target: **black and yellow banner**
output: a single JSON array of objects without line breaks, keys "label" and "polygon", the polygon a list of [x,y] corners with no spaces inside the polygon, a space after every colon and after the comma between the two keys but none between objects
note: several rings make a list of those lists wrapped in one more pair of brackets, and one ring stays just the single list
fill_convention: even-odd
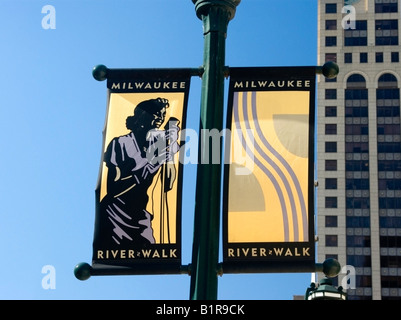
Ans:
[{"label": "black and yellow banner", "polygon": [[145,273],[171,273],[180,269],[181,263],[181,216],[182,166],[179,160],[180,152],[180,137],[185,125],[187,104],[190,81],[190,72],[185,69],[138,70],[134,69],[110,69],[107,74],[108,104],[105,127],[103,134],[103,148],[98,181],[96,191],[96,213],[92,262],[94,266],[105,265],[121,266],[141,270]]},{"label": "black and yellow banner", "polygon": [[227,125],[231,132],[226,154],[230,161],[226,159],[224,185],[223,218],[223,256],[224,272],[292,272],[303,271],[313,267],[315,262],[314,237],[314,160],[315,67],[277,67],[273,68],[230,68],[229,103],[227,115]]}]

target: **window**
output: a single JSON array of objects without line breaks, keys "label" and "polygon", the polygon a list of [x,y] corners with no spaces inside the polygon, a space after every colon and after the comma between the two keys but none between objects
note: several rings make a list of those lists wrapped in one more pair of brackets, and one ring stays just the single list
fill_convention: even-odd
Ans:
[{"label": "window", "polygon": [[369,228],[370,226],[370,217],[357,217],[353,216],[355,217],[346,217],[346,224],[347,228]]},{"label": "window", "polygon": [[376,44],[377,46],[382,45],[398,45],[398,20],[376,20],[375,25],[376,34],[375,32],[376,39]]},{"label": "window", "polygon": [[[378,81],[378,87],[382,89],[388,88],[389,90],[390,88],[394,89],[398,88],[397,82],[397,78],[393,75],[389,73],[388,73],[381,75]],[[394,96],[388,97],[391,99],[399,99],[399,94],[398,96],[398,98],[397,98]]]},{"label": "window", "polygon": [[384,59],[383,58],[383,52],[376,52],[376,63],[382,63]]},{"label": "window", "polygon": [[401,134],[400,129],[400,125],[398,124],[377,124],[377,134],[380,135],[399,135]]},{"label": "window", "polygon": [[337,160],[325,160],[325,170],[328,171],[337,171]]},{"label": "window", "polygon": [[[362,75],[358,74],[353,74],[347,78],[347,89],[350,89],[348,93],[352,95],[345,98],[347,99],[367,99],[366,81],[364,77]],[[347,90],[346,93],[347,95]]]},{"label": "window", "polygon": [[[345,110],[345,116],[346,118],[353,117],[359,118],[368,117],[368,107],[346,107]],[[350,131],[346,131],[348,135],[349,134],[368,134],[367,131],[367,126],[350,124],[351,125],[346,126],[346,130],[352,130]],[[355,131],[353,127],[353,126],[355,126]]]},{"label": "window", "polygon": [[391,62],[395,63],[399,62],[399,52],[391,52]]},{"label": "window", "polygon": [[[368,89],[346,89],[345,92],[345,96],[346,100],[364,100],[368,99]],[[349,85],[348,88],[351,88],[352,86],[353,85]],[[356,85],[355,83],[354,85]]]},{"label": "window", "polygon": [[346,200],[346,209],[369,209],[370,207],[370,198],[362,198],[351,197],[353,198],[347,197]]},{"label": "window", "polygon": [[[351,265],[355,267],[371,267],[371,258],[370,256],[360,255],[347,255],[347,257],[346,261],[347,265]],[[359,275],[358,278],[360,277]]]},{"label": "window", "polygon": [[[385,288],[399,288],[401,285],[401,279],[398,277],[400,276],[382,276],[381,281],[381,286]],[[399,294],[397,297],[397,300],[399,300]]]},{"label": "window", "polygon": [[401,146],[399,142],[380,142],[382,143],[378,144],[378,153],[400,153],[401,151]]},{"label": "window", "polygon": [[362,107],[346,107],[345,110],[345,116],[346,118],[353,117],[361,118],[369,116],[368,115],[368,108]]},{"label": "window", "polygon": [[[401,199],[399,198],[379,198],[379,209],[401,209]],[[387,226],[383,225],[380,226],[382,227],[384,227],[393,228],[397,226],[393,225],[391,227],[391,223],[390,222]]]},{"label": "window", "polygon": [[325,189],[328,190],[336,190],[337,188],[337,178],[326,178],[325,181]]},{"label": "window", "polygon": [[378,182],[379,190],[401,190],[401,180],[399,179],[379,179]]},{"label": "window", "polygon": [[355,29],[348,29],[344,31],[344,46],[367,46],[367,20],[360,20],[355,22]]},{"label": "window", "polygon": [[325,41],[325,45],[326,47],[330,47],[337,46],[337,38],[334,36],[327,36]]},{"label": "window", "polygon": [[326,62],[329,61],[337,62],[337,54],[335,53],[326,53],[325,56],[325,60]]},{"label": "window", "polygon": [[[399,123],[400,111],[400,92],[397,79],[393,74],[386,73],[381,75],[378,81],[378,89],[376,90],[377,104],[377,116],[381,121],[377,123],[377,134],[380,139],[377,146],[377,150],[379,154],[378,166],[379,176],[378,182],[379,196],[379,209],[401,209],[401,199],[399,195],[399,190],[401,190],[401,180],[394,175],[394,171],[400,172],[401,162],[394,157],[393,153],[399,154],[401,151],[401,146],[399,141],[401,131]],[[380,217],[380,227],[389,228],[399,228],[401,225],[401,220],[398,220],[399,217]],[[397,52],[391,52],[391,61],[393,62],[398,60]],[[390,117],[389,121],[383,121],[383,117]],[[390,171],[384,175],[385,171]]]},{"label": "window", "polygon": [[325,26],[326,30],[337,30],[337,21],[335,20],[326,20],[325,22]]},{"label": "window", "polygon": [[368,61],[368,53],[364,52],[362,53],[361,51],[360,56],[360,63],[367,63]]},{"label": "window", "polygon": [[368,108],[366,107],[346,107],[345,110],[345,117],[359,117],[357,118],[364,117],[368,117]]},{"label": "window", "polygon": [[[401,161],[386,160],[382,160],[378,162],[378,170],[381,171],[401,171]],[[400,248],[401,246],[401,241],[400,243]]]},{"label": "window", "polygon": [[346,190],[369,190],[369,179],[346,179]]},{"label": "window", "polygon": [[338,245],[338,236],[336,235],[326,235],[325,238],[325,245],[328,247],[337,247]]},{"label": "window", "polygon": [[[345,127],[345,134],[348,135],[367,135],[369,134],[368,129],[368,124],[362,124],[358,123],[360,124],[346,124]],[[356,107],[355,109],[357,109]]]},{"label": "window", "polygon": [[337,216],[325,216],[325,227],[338,227]]},{"label": "window", "polygon": [[325,142],[325,152],[328,153],[336,153],[337,151],[337,142]]},{"label": "window", "polygon": [[325,134],[328,135],[336,135],[337,133],[337,124],[325,124]]},{"label": "window", "polygon": [[[378,81],[378,89],[376,90],[377,104],[377,117],[397,117],[399,122],[400,112],[400,91],[398,85],[397,78],[393,75],[389,73],[381,75]],[[384,132],[391,132],[387,130],[393,130],[394,127],[386,123],[389,127],[386,129],[381,125],[378,124],[378,133],[383,131],[383,134],[387,134]],[[385,144],[385,142],[381,142],[381,144]]]},{"label": "window", "polygon": [[325,197],[325,208],[337,208],[337,197]]},{"label": "window", "polygon": [[379,219],[379,223],[380,227],[389,228],[400,228],[401,226],[401,217],[380,217]]},{"label": "window", "polygon": [[325,259],[333,259],[338,260],[338,255],[336,254],[326,254],[325,257]]},{"label": "window", "polygon": [[326,106],[325,109],[325,117],[337,117],[337,107],[335,106]]},{"label": "window", "polygon": [[336,3],[330,3],[326,4],[326,9],[325,13],[328,14],[337,13],[337,7]]},{"label": "window", "polygon": [[[399,276],[382,276],[381,279],[381,287],[386,288],[391,288],[390,291],[390,296],[388,296],[388,295],[383,297],[383,300],[400,300],[399,295],[393,296],[394,289],[396,293],[398,289],[394,288],[400,288],[401,286],[401,280]],[[401,261],[397,262],[399,263],[392,263],[393,266],[399,266],[401,263]],[[392,258],[392,260],[396,260],[396,258]]]},{"label": "window", "polygon": [[399,236],[380,236],[380,246],[383,247],[401,247],[401,237]]},{"label": "window", "polygon": [[369,146],[368,142],[347,142],[345,145],[345,152],[348,153],[368,153],[369,151]]},{"label": "window", "polygon": [[377,99],[383,99],[383,100],[387,99],[398,100],[400,97],[399,93],[399,89],[377,89]]},{"label": "window", "polygon": [[349,160],[345,162],[346,170],[347,171],[360,171],[358,172],[365,171],[369,171],[369,164],[368,160]]},{"label": "window", "polygon": [[352,63],[352,53],[344,53],[344,63]]},{"label": "window", "polygon": [[361,236],[356,235],[352,236],[347,236],[346,238],[347,246],[354,247],[370,247],[371,243],[371,241],[370,236]]},{"label": "window", "polygon": [[325,99],[337,99],[337,90],[335,89],[325,89]]},{"label": "window", "polygon": [[[391,3],[388,2],[390,1],[376,0],[375,7],[375,13],[387,13],[398,12],[398,1],[391,1]],[[383,3],[384,2],[386,3]]]}]

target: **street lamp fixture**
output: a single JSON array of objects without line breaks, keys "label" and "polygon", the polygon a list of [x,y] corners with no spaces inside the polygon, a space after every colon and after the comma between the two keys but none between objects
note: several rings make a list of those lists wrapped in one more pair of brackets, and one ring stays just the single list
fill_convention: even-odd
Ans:
[{"label": "street lamp fixture", "polygon": [[311,284],[310,288],[307,289],[305,296],[305,300],[346,300],[347,295],[346,294],[341,286],[337,288],[335,286],[334,287],[331,278],[325,277],[320,280],[319,284],[316,288],[315,282]]},{"label": "street lamp fixture", "polygon": [[305,295],[305,300],[347,300],[347,294],[343,290],[342,286],[338,287],[333,286],[332,278],[338,275],[341,269],[339,262],[335,259],[327,259],[321,264],[316,264],[316,271],[324,272],[325,277],[318,282],[320,283],[316,286],[315,282],[312,282],[309,288],[307,288]]}]

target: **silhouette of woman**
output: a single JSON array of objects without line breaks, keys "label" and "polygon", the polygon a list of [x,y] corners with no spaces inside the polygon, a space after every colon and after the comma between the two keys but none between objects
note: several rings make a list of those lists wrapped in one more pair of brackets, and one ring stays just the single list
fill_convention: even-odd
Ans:
[{"label": "silhouette of woman", "polygon": [[[100,234],[94,238],[99,240],[103,248],[114,248],[125,244],[143,246],[155,243],[151,222],[153,215],[146,209],[149,198],[147,192],[153,181],[154,177],[165,162],[171,161],[174,153],[178,152],[178,142],[171,139],[177,139],[178,126],[176,122],[174,128],[166,130],[159,129],[165,120],[166,110],[169,106],[168,100],[160,98],[143,101],[134,108],[134,115],[126,118],[126,126],[131,132],[125,135],[112,139],[105,152],[103,159],[108,169],[107,178],[107,193],[100,203],[97,224],[95,231]],[[166,167],[167,175],[175,179],[175,165]],[[167,139],[174,145],[173,149],[166,143]],[[168,181],[167,185],[171,188],[173,181]],[[164,144],[164,148],[159,147]]]}]

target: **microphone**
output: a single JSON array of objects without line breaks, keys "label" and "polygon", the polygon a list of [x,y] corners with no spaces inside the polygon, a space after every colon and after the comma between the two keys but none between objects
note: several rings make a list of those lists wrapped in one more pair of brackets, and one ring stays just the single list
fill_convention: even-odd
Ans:
[{"label": "microphone", "polygon": [[166,131],[166,146],[167,150],[166,159],[167,163],[165,163],[164,174],[164,192],[167,192],[172,189],[172,186],[176,177],[176,170],[173,160],[174,155],[179,151],[180,147],[178,143],[178,133],[180,129],[178,125],[179,125],[180,121],[175,117],[171,117],[168,121],[164,128]]},{"label": "microphone", "polygon": [[178,133],[180,129],[179,126],[180,120],[174,117],[170,117],[164,128],[167,132],[168,136],[166,143],[168,150],[168,159],[170,160],[173,158],[174,154],[178,152],[179,148],[178,139]]}]

